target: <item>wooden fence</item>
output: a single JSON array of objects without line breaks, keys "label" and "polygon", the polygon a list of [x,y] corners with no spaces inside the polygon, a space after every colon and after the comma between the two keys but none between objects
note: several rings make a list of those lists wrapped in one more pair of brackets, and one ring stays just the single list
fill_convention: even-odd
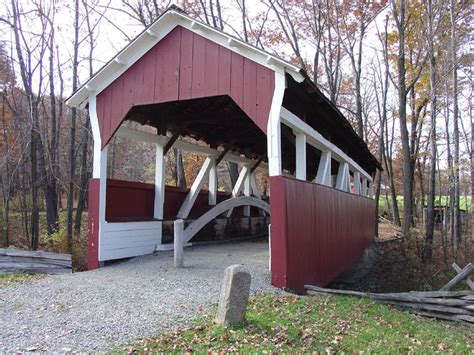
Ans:
[{"label": "wooden fence", "polygon": [[72,273],[72,262],[71,255],[36,251],[28,251],[8,249],[0,249],[0,274],[13,273],[36,273],[57,274]]}]

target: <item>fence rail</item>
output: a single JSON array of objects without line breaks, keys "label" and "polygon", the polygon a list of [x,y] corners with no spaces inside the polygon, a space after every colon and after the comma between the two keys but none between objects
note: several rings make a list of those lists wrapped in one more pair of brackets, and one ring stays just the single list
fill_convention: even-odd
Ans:
[{"label": "fence rail", "polygon": [[72,260],[71,255],[37,251],[27,251],[7,249],[0,249],[0,274],[15,273],[38,273],[57,274],[72,273]]}]

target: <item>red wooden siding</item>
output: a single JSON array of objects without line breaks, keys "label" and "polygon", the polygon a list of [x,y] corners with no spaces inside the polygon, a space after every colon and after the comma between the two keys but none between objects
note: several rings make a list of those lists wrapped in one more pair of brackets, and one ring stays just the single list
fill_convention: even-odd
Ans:
[{"label": "red wooden siding", "polygon": [[[107,180],[106,203],[106,221],[110,222],[137,221],[141,221],[154,220],[154,196],[155,198],[154,184],[109,179]],[[165,191],[164,220],[174,220],[179,210],[189,191],[189,189],[166,186]],[[213,207],[208,205],[208,190],[202,190],[199,194],[190,213],[189,218],[197,218]],[[217,201],[220,202],[230,197],[231,194],[226,192],[217,192]],[[236,212],[241,211],[238,208]]]},{"label": "red wooden siding", "polygon": [[106,204],[106,221],[112,222],[117,221],[132,221],[153,220],[154,210],[155,185],[128,181],[107,179]]},{"label": "red wooden siding", "polygon": [[99,189],[100,179],[89,179],[88,200],[88,243],[87,262],[87,266],[88,270],[96,269],[99,267],[98,254],[99,217],[99,195],[100,197]]},{"label": "red wooden siding", "polygon": [[271,207],[272,282],[275,286],[303,293],[305,284],[325,286],[361,256],[364,250],[374,241],[375,231],[374,200],[312,183],[278,176],[270,178],[270,183],[272,200]]},{"label": "red wooden siding", "polygon": [[97,96],[97,110],[103,148],[107,144],[132,106],[222,95],[229,95],[263,132],[266,132],[267,122],[274,90],[274,72],[197,34],[178,26],[166,36],[109,86]]}]

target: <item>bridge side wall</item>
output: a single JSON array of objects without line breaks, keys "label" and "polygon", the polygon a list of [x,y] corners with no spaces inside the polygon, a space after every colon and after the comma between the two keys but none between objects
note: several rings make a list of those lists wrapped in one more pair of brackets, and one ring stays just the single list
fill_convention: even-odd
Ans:
[{"label": "bridge side wall", "polygon": [[335,278],[361,256],[365,248],[374,242],[375,232],[375,225],[374,200],[358,195],[345,192],[326,186],[279,176],[271,176],[270,183],[272,200],[271,207],[271,250],[272,284],[278,287],[302,293],[306,284],[325,286]]}]

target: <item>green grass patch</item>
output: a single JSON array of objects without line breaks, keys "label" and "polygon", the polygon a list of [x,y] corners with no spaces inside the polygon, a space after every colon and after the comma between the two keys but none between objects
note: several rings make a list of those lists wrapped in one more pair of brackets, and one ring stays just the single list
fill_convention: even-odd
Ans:
[{"label": "green grass patch", "polygon": [[[460,196],[460,208],[465,211],[469,212],[472,211],[472,205],[471,196]],[[381,195],[379,199],[379,210],[382,211],[386,209],[390,209],[391,200],[390,196]],[[435,196],[435,204],[445,207],[449,205],[449,198],[445,196]],[[401,212],[404,206],[404,198],[400,194],[397,198],[397,204]],[[426,198],[425,201],[426,204]]]},{"label": "green grass patch", "polygon": [[203,317],[197,320],[193,326],[160,335],[156,338],[143,338],[124,348],[126,352],[183,352],[187,351],[200,352],[291,352],[336,351],[400,352],[422,352],[449,351],[470,353],[473,349],[474,327],[424,318],[364,299],[340,296],[330,297],[308,297],[264,295],[251,298],[247,313],[247,324],[239,327],[225,328],[215,324],[213,315]]}]

